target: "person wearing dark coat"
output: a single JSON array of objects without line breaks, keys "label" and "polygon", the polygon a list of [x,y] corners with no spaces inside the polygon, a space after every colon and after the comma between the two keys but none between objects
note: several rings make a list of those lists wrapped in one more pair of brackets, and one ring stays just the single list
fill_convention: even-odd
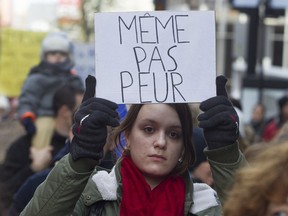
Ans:
[{"label": "person wearing dark coat", "polygon": [[50,143],[53,132],[53,127],[55,123],[53,108],[52,99],[58,87],[67,84],[71,85],[78,91],[84,92],[84,85],[82,79],[76,73],[74,69],[73,48],[73,43],[64,32],[57,32],[53,33],[49,33],[42,42],[41,49],[41,55],[39,64],[33,67],[30,71],[22,86],[17,113],[19,118],[27,133],[33,136],[32,145],[41,148],[49,145]]},{"label": "person wearing dark coat", "polygon": [[32,137],[29,133],[20,137],[14,142],[10,146],[7,151],[3,162],[0,166],[0,201],[6,210],[11,204],[13,194],[18,190],[28,177],[50,166],[52,158],[61,150],[64,145],[66,140],[69,136],[70,130],[73,120],[72,118],[79,102],[77,99],[79,92],[69,85],[64,85],[58,89],[53,98],[53,108],[56,114],[55,121],[55,127],[50,146],[42,149],[38,149],[32,146]]}]

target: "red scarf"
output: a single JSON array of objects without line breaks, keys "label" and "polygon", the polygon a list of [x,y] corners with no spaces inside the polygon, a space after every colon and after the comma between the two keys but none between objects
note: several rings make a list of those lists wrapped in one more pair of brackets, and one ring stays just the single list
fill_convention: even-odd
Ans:
[{"label": "red scarf", "polygon": [[185,188],[185,184],[183,178],[179,176],[177,177],[170,177],[165,180],[152,190],[145,180],[143,176],[136,166],[135,166],[130,157],[126,156],[122,161],[121,172],[123,187],[122,199],[120,209],[120,216],[164,216],[183,216],[184,214]]}]

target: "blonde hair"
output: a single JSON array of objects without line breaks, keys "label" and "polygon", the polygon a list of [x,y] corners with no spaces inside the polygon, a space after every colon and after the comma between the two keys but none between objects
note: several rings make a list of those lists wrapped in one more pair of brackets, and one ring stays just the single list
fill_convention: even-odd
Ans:
[{"label": "blonde hair", "polygon": [[260,216],[265,215],[269,202],[278,202],[283,203],[287,201],[288,191],[288,142],[280,144],[271,146],[262,149],[257,156],[252,160],[250,164],[236,172],[234,185],[228,194],[226,201],[224,204],[224,216]]}]

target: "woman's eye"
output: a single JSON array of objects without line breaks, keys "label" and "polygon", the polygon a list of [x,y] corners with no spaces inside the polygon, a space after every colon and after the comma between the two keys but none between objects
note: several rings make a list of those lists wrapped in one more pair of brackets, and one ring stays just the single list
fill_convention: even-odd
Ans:
[{"label": "woman's eye", "polygon": [[144,130],[146,133],[153,133],[154,131],[155,130],[151,127],[145,127]]},{"label": "woman's eye", "polygon": [[177,132],[173,132],[175,131],[171,132],[170,133],[170,137],[174,139],[178,139],[180,136],[181,135]]}]

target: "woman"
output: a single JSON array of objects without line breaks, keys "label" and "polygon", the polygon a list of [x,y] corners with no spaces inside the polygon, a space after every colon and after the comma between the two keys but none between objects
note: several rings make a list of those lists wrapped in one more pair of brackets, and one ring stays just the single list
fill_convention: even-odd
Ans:
[{"label": "woman", "polygon": [[[194,160],[194,150],[191,142],[192,122],[190,110],[188,104],[143,104],[131,106],[123,123],[116,130],[116,139],[121,141],[121,135],[125,136],[126,148],[122,156],[111,172],[101,171],[99,167],[93,170],[103,156],[103,147],[106,141],[107,133],[107,126],[117,127],[118,125],[116,109],[117,105],[110,101],[94,97],[95,91],[95,77],[87,77],[86,82],[86,90],[82,105],[76,114],[70,153],[60,161],[43,184],[36,191],[33,198],[21,215],[97,215],[200,215],[221,215],[221,206],[215,191],[205,184],[193,184],[189,176],[188,167]],[[215,179],[215,188],[219,190],[219,196],[223,199],[225,189],[232,181],[233,172],[245,162],[236,142],[239,132],[237,115],[227,97],[225,88],[226,78],[217,79],[217,96],[201,103],[200,108],[205,112],[199,116],[200,125],[203,129],[209,150],[206,151]]]},{"label": "woman", "polygon": [[237,172],[234,185],[228,196],[224,206],[224,215],[231,216],[288,216],[288,144],[286,141],[286,143],[263,147],[254,158],[249,161],[250,166],[245,167]]}]

